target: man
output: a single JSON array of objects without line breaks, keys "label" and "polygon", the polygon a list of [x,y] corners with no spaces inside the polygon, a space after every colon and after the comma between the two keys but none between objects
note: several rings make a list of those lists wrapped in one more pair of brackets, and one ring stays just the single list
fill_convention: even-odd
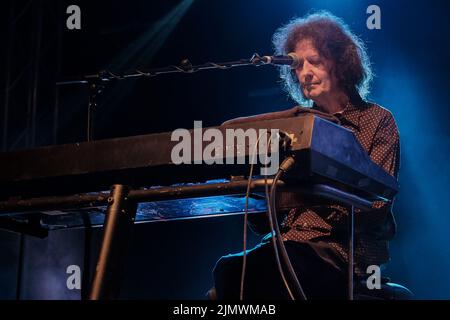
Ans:
[{"label": "man", "polygon": [[[275,33],[273,39],[277,54],[285,55],[294,52],[300,60],[295,71],[286,66],[280,69],[286,90],[300,105],[310,104],[310,109],[297,106],[289,110],[228,121],[227,124],[273,118],[294,117],[308,110],[337,118],[342,126],[352,130],[360,143],[373,161],[394,177],[398,175],[400,156],[399,134],[392,113],[378,105],[363,100],[367,93],[371,75],[370,64],[363,44],[348,28],[343,21],[327,12],[321,12],[291,21]],[[348,209],[336,203],[312,198],[301,198],[301,205],[287,213],[281,225],[283,239],[291,261],[307,298],[345,298],[347,290],[347,227]],[[365,274],[368,265],[383,265],[389,260],[388,243],[395,233],[395,223],[392,213],[392,203],[376,202],[371,211],[356,216],[355,245],[356,274],[361,276]],[[249,299],[287,299],[289,296],[278,271],[269,237],[265,237],[260,245],[247,252],[247,262],[243,297]],[[243,254],[223,256],[217,263],[214,272],[215,287],[218,299],[239,298]],[[259,229],[254,220],[254,228]]]}]

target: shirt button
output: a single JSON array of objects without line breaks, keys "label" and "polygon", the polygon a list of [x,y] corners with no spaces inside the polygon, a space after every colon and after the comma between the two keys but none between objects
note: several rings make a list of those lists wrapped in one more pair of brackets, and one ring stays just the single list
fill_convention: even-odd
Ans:
[{"label": "shirt button", "polygon": [[308,225],[305,221],[302,225],[304,228],[308,227]]}]

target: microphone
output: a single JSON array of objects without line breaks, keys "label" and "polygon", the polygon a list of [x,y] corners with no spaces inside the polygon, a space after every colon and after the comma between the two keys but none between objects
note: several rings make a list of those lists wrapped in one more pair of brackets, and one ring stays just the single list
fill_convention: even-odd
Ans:
[{"label": "microphone", "polygon": [[291,69],[295,69],[297,68],[299,64],[299,60],[296,54],[292,52],[287,55],[286,55],[264,56],[260,57],[261,61],[265,64],[281,65],[285,65],[290,66]]}]

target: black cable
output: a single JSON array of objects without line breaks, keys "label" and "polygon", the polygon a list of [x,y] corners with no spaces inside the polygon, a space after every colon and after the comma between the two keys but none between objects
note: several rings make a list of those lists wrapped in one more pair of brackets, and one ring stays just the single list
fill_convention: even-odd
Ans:
[{"label": "black cable", "polygon": [[245,280],[246,266],[246,258],[247,236],[248,214],[248,203],[252,177],[253,173],[254,162],[252,161],[249,174],[246,193],[245,200],[244,224],[243,239],[243,262],[241,274],[240,291],[240,300],[243,300],[244,284]]},{"label": "black cable", "polygon": [[283,174],[287,171],[295,164],[295,160],[291,157],[287,157],[280,166],[278,171],[274,178],[270,192],[270,200],[271,214],[276,237],[277,243],[281,252],[283,260],[288,270],[288,274],[289,274],[293,283],[293,288],[296,292],[296,296],[300,297],[303,300],[307,300],[306,296],[300,283],[287,253],[279,228],[277,218],[276,197],[276,193],[277,183]]},{"label": "black cable", "polygon": [[270,202],[269,190],[267,181],[267,177],[265,175],[265,189],[267,205],[267,214],[269,222],[271,235],[271,239],[274,251],[274,254],[279,272],[283,282],[286,288],[291,299],[291,300],[295,300],[295,299],[294,295],[293,295],[285,276],[281,263],[277,245],[276,242],[274,230],[274,225],[272,216],[272,212]]},{"label": "black cable", "polygon": [[243,262],[241,274],[240,291],[240,299],[242,302],[243,298],[244,287],[246,268],[246,264],[247,258],[246,254],[247,240],[248,216],[248,204],[252,178],[256,154],[257,149],[261,135],[258,138],[254,147],[253,157],[251,162],[245,198],[244,224],[243,237]]},{"label": "black cable", "polygon": [[[245,204],[244,219],[243,246],[243,261],[241,274],[240,291],[240,300],[243,300],[244,285],[245,281],[246,267],[246,262],[247,258],[246,254],[247,236],[248,214],[248,202],[251,186],[251,184],[255,160],[254,157],[251,162],[250,170],[248,180],[246,194],[245,198],[246,200]],[[271,213],[270,201],[268,185],[267,181],[267,177],[265,174],[265,191],[267,206],[267,214],[270,226],[271,233],[272,237],[271,238],[274,250],[276,260],[279,272],[283,282],[292,300],[296,300],[295,299],[290,289],[282,268],[280,260],[278,251],[274,237],[274,231],[272,218]],[[258,146],[261,136],[259,136],[257,141],[255,145],[255,148],[253,156],[256,157],[256,150]],[[270,140],[271,135],[270,133],[269,138]]]},{"label": "black cable", "polygon": [[[270,194],[268,189],[267,176],[265,176],[265,190],[267,205],[267,212],[271,233],[271,239],[275,255],[277,266],[281,277],[291,299],[295,301],[295,298],[290,287],[283,270],[278,249],[277,242],[280,247],[283,259],[288,269],[289,274],[294,282],[294,288],[297,292],[297,296],[301,297],[303,300],[307,300],[302,288],[290,261],[281,237],[281,233],[279,229],[276,210],[276,202],[275,200],[277,183],[282,174],[295,165],[295,160],[290,156],[283,161],[272,183]],[[245,198],[246,198],[244,218],[243,260],[240,285],[240,300],[243,300],[243,296],[246,267],[246,255],[248,212],[248,201],[251,185],[254,161],[251,162],[250,170]],[[259,137],[255,147],[256,148],[259,141]]]}]

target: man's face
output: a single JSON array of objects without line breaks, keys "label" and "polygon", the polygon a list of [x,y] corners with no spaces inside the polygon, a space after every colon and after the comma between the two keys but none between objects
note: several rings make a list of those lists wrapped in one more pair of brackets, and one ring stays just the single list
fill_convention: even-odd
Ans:
[{"label": "man's face", "polygon": [[296,75],[300,83],[303,93],[306,98],[311,99],[316,102],[321,102],[319,101],[331,94],[334,88],[335,78],[331,73],[332,62],[319,54],[311,40],[302,40],[296,45],[295,53],[299,59],[299,65],[295,70]]}]

